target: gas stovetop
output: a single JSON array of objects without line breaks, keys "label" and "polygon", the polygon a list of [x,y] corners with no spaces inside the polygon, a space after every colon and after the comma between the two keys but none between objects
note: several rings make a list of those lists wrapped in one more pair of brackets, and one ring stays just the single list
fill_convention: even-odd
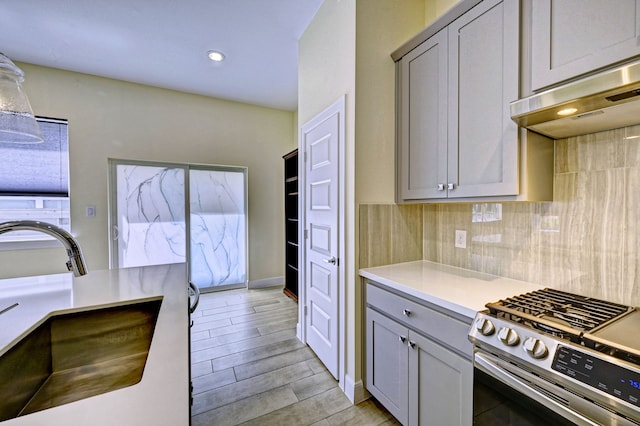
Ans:
[{"label": "gas stovetop", "polygon": [[592,334],[605,327],[612,322],[634,311],[635,308],[547,288],[487,304],[491,316],[500,318],[532,328],[551,335],[577,343],[581,342],[586,333]]},{"label": "gas stovetop", "polygon": [[637,336],[640,314],[636,308],[552,289],[546,289],[535,291],[486,304],[489,316],[497,318],[564,340],[607,354],[640,366],[640,340]]}]

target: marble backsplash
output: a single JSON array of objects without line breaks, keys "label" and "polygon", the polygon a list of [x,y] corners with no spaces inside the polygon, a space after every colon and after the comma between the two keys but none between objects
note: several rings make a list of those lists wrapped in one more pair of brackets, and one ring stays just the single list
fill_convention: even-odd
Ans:
[{"label": "marble backsplash", "polygon": [[[530,282],[550,287],[640,307],[640,138],[632,138],[640,133],[640,125],[555,141],[554,201],[546,203],[470,203],[391,205],[360,205],[360,268],[423,259]],[[455,230],[467,230],[467,249],[454,248]]]}]

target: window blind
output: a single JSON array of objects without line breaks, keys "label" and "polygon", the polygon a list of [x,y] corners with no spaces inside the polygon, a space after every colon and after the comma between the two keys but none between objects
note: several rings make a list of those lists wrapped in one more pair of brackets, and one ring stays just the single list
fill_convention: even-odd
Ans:
[{"label": "window blind", "polygon": [[52,119],[37,117],[45,142],[38,144],[22,144],[0,143],[0,196],[16,196],[20,195],[68,197],[68,171],[69,167],[68,154],[68,124],[66,120]]}]

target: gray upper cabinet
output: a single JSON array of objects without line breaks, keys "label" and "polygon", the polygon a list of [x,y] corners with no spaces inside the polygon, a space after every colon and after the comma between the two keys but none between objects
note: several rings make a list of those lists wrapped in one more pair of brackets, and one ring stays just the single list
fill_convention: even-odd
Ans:
[{"label": "gray upper cabinet", "polygon": [[[399,59],[397,66],[398,87],[397,118],[397,202],[458,200],[483,198],[493,200],[535,199],[524,192],[528,189],[538,199],[551,199],[551,187],[553,145],[551,141],[538,139],[534,155],[520,157],[533,151],[526,132],[519,133],[517,125],[510,118],[509,103],[517,99],[519,92],[519,34],[520,6],[517,0],[486,0],[475,5],[456,19],[449,22]],[[532,169],[537,169],[538,176],[526,182]],[[550,174],[540,179],[541,172]]]},{"label": "gray upper cabinet", "polygon": [[617,0],[613,2],[598,0],[529,0],[531,4],[531,90],[535,91],[554,84],[630,58],[640,54],[640,0]]},{"label": "gray upper cabinet", "polygon": [[447,181],[447,95],[448,53],[447,32],[445,28],[405,56],[400,63],[400,82],[401,102],[397,105],[400,110],[398,117],[401,129],[399,156],[401,174],[398,176],[400,183],[401,199],[442,198],[444,185]]},{"label": "gray upper cabinet", "polygon": [[508,195],[518,194],[518,141],[517,126],[510,118],[509,103],[518,97],[519,6],[517,2],[509,0],[503,1],[491,0],[482,2],[450,25],[448,29],[449,41],[449,69],[448,172],[448,183],[454,188],[448,190],[448,198]]}]

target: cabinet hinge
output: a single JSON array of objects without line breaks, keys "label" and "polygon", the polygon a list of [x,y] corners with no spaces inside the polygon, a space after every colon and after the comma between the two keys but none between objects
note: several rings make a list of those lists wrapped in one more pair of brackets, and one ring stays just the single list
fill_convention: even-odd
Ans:
[{"label": "cabinet hinge", "polygon": [[307,153],[308,152],[304,151],[303,156],[304,161],[306,164],[307,160]]},{"label": "cabinet hinge", "polygon": [[304,231],[304,238],[305,240],[308,239],[308,231],[306,228]]},{"label": "cabinet hinge", "polygon": [[307,306],[305,306],[307,305],[303,306],[303,315],[306,316],[307,314]]}]

